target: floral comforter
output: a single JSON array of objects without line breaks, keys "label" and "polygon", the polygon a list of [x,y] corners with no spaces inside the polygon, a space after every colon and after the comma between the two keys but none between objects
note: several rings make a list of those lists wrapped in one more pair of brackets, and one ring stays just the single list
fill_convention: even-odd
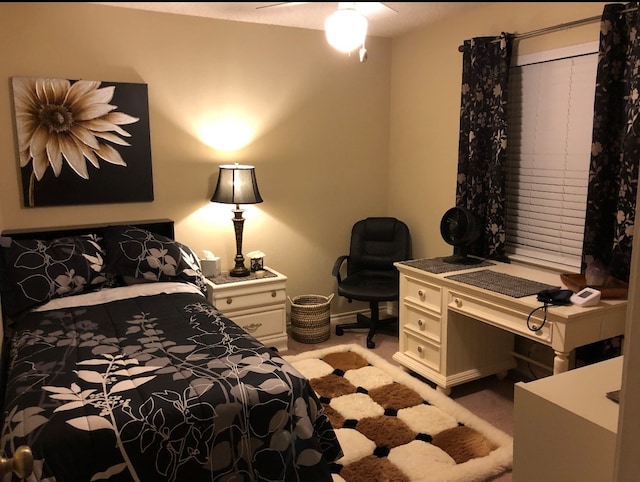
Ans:
[{"label": "floral comforter", "polygon": [[34,472],[28,480],[55,481],[254,481],[331,481],[329,464],[341,456],[340,444],[309,382],[275,352],[268,349],[220,313],[198,293],[177,293],[134,297],[100,304],[29,313],[14,323],[10,349],[1,444],[5,456],[9,456],[21,445],[30,445],[34,456]]}]

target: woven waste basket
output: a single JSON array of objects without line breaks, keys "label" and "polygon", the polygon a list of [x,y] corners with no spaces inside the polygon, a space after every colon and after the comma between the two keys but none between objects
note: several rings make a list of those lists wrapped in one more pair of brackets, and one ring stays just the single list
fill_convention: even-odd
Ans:
[{"label": "woven waste basket", "polygon": [[291,334],[294,340],[305,343],[318,343],[327,340],[330,335],[330,303],[334,295],[332,294],[328,297],[317,295],[301,295],[289,300],[291,304]]}]

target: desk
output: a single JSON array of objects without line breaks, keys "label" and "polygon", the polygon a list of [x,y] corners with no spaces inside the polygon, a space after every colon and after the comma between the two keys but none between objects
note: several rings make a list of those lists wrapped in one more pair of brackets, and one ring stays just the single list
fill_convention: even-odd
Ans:
[{"label": "desk", "polygon": [[563,287],[558,273],[522,265],[493,262],[488,266],[476,266],[462,267],[452,264],[452,271],[437,274],[404,262],[394,263],[400,274],[400,297],[399,310],[400,328],[399,351],[392,357],[402,366],[421,375],[435,383],[440,391],[448,394],[453,386],[494,374],[504,374],[515,366],[513,355],[514,335],[519,335],[551,347],[555,352],[553,374],[568,371],[570,354],[577,347],[624,334],[627,300],[603,300],[596,306],[585,308],[573,305],[548,307],[545,323],[543,310],[536,311],[531,318],[531,324],[541,328],[532,332],[527,326],[527,318],[532,311],[541,306],[534,294],[518,298],[451,279],[455,275],[482,271],[488,276],[497,273],[545,284]]}]

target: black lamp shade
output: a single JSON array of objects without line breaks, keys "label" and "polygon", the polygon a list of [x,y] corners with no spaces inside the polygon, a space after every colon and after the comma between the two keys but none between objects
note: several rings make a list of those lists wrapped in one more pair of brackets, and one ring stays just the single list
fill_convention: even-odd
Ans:
[{"label": "black lamp shade", "polygon": [[225,165],[219,166],[219,175],[216,187],[211,202],[230,204],[254,204],[263,202],[257,184],[254,166],[234,164],[236,165]]}]

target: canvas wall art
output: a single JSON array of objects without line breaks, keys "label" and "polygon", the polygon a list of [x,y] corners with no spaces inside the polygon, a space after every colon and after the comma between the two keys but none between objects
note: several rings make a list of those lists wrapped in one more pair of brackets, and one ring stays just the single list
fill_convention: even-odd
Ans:
[{"label": "canvas wall art", "polygon": [[30,207],[135,202],[148,202],[153,200],[153,182],[151,157],[147,84],[138,83],[122,83],[98,81],[21,77],[13,77],[12,82],[24,205]]}]

